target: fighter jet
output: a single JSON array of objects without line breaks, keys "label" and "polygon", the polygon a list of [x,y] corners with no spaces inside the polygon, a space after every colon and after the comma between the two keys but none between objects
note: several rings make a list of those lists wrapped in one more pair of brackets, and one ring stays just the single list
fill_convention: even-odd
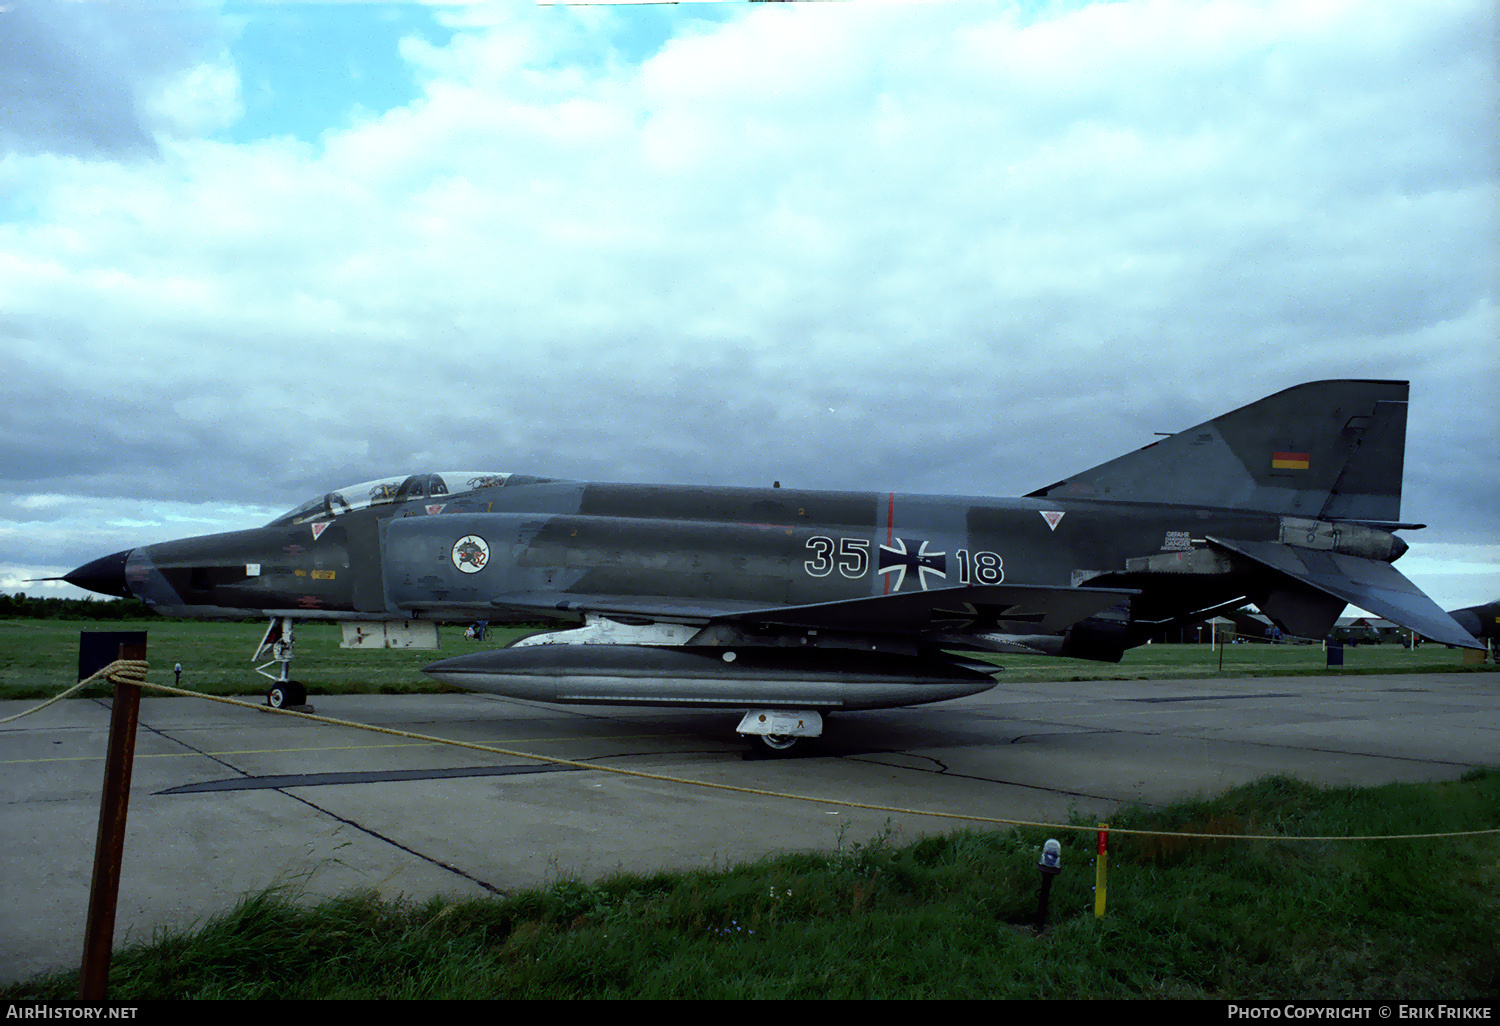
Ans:
[{"label": "fighter jet", "polygon": [[1408,547],[1394,532],[1422,527],[1399,519],[1409,385],[1402,381],[1336,380],[1300,384],[1015,499],[882,492],[594,483],[471,470],[404,475],[333,489],[300,505],[263,527],[134,548],[93,561],[65,576],[72,584],[106,594],[137,597],[167,616],[271,618],[261,651],[273,705],[298,703],[306,693],[289,676],[295,620],[341,620],[348,646],[435,644],[437,622],[553,622],[558,627],[497,649],[435,661],[424,672],[460,687],[537,701],[745,709],[738,731],[779,752],[820,733],[828,712],[913,705],[962,697],[995,687],[997,666],[977,653],[1026,653],[1111,661],[1169,627],[1201,621],[1251,602],[1289,635],[1323,639],[1348,602],[1453,646],[1481,645],[1391,565]]},{"label": "fighter jet", "polygon": [[1500,600],[1450,611],[1449,616],[1475,638],[1493,647],[1500,642]]}]

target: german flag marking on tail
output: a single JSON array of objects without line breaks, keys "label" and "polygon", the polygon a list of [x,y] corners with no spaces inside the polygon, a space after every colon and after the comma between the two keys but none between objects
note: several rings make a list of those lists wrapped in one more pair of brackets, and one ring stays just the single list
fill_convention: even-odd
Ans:
[{"label": "german flag marking on tail", "polygon": [[1309,457],[1308,453],[1283,452],[1272,452],[1271,469],[1290,470],[1309,470]]}]

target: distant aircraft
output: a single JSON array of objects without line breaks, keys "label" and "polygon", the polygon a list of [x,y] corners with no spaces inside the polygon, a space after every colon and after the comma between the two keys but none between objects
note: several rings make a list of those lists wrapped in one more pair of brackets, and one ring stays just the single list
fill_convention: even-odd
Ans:
[{"label": "distant aircraft", "polygon": [[1449,616],[1473,637],[1493,646],[1500,640],[1500,600],[1488,603],[1472,606],[1450,611]]},{"label": "distant aircraft", "polygon": [[272,618],[260,655],[280,664],[270,704],[298,704],[306,693],[289,675],[295,619],[344,620],[346,645],[436,645],[435,622],[562,622],[573,627],[527,637],[505,648],[442,659],[424,672],[457,686],[537,701],[747,709],[738,731],[777,751],[821,732],[823,712],[923,704],[987,691],[998,668],[961,652],[1029,653],[1112,661],[1167,628],[1204,620],[1251,602],[1290,635],[1322,639],[1348,602],[1451,645],[1482,646],[1391,565],[1408,547],[1393,531],[1424,526],[1399,522],[1408,386],[1400,381],[1336,380],[1301,384],[1016,499],[809,490],[594,483],[475,471],[424,473],[333,489],[262,527],[129,549],[78,567],[64,579],[95,592],[141,599],[167,616]]}]

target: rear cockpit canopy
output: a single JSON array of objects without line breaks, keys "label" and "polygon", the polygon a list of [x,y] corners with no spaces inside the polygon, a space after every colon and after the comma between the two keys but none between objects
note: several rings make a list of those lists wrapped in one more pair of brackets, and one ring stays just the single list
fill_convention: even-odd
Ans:
[{"label": "rear cockpit canopy", "polygon": [[336,489],[308,501],[273,520],[271,524],[298,523],[334,517],[371,506],[429,499],[443,499],[479,489],[502,486],[511,478],[511,474],[486,471],[447,471],[383,478]]}]

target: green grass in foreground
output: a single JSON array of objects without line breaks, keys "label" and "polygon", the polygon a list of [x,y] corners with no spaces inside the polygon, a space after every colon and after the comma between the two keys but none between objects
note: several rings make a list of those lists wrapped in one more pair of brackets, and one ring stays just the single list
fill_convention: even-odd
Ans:
[{"label": "green grass in foreground", "polygon": [[[114,956],[110,998],[662,998],[929,998],[1490,999],[1500,993],[1500,838],[1349,842],[1248,841],[1113,837],[1106,917],[1093,917],[1092,833],[1063,833],[1063,872],[1054,886],[1048,930],[1031,930],[1038,890],[1037,856],[1044,832],[957,832],[898,847],[886,836],[826,854],[781,855],[725,871],[558,880],[548,887],[499,899],[390,901],[359,893],[307,908],[283,891],[257,894],[190,933],[166,933]],[[1111,826],[1238,834],[1358,835],[1491,829],[1500,826],[1500,770],[1477,770],[1450,784],[1396,784],[1370,789],[1321,789],[1282,776],[1262,780],[1212,800],[1114,814]],[[64,999],[76,993],[77,973],[68,971],[0,988],[0,999]]]},{"label": "green grass in foreground", "polygon": [[[221,695],[257,695],[270,683],[254,673],[249,661],[266,627],[260,622],[201,622],[161,620],[97,622],[0,619],[0,699],[46,698],[76,682],[79,630],[147,630],[151,682],[173,684],[173,664],[183,664],[182,687]],[[992,659],[1004,667],[999,683],[1050,680],[1150,679],[1338,674],[1495,671],[1495,665],[1463,666],[1463,652],[1427,644],[1413,653],[1393,644],[1345,648],[1345,667],[1329,671],[1320,645],[1239,644],[1224,647],[1221,671],[1219,650],[1206,645],[1151,645],[1129,650],[1119,664],[1044,657],[997,656]],[[456,691],[423,675],[420,668],[438,658],[503,645],[518,636],[536,631],[535,627],[493,629],[483,644],[463,639],[460,627],[442,627],[440,651],[354,651],[339,649],[340,629],[335,623],[311,622],[298,625],[294,675],[314,695],[369,693],[435,693]],[[108,690],[101,685],[84,694],[105,695]]]}]

